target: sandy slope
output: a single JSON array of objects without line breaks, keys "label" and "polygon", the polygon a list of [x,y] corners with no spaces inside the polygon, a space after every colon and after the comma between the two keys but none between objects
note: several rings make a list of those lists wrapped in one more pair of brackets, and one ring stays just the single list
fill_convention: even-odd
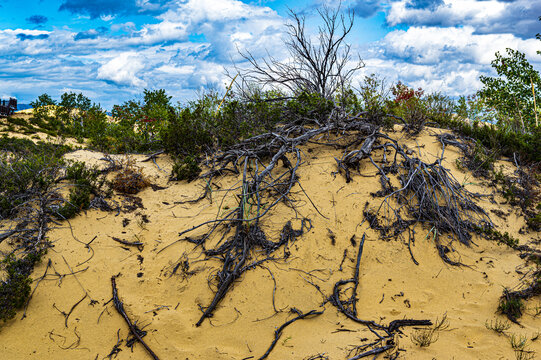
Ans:
[{"label": "sandy slope", "polygon": [[[305,217],[312,219],[313,229],[295,241],[288,262],[268,263],[268,269],[260,268],[250,271],[239,281],[217,309],[215,316],[200,327],[194,325],[201,315],[198,305],[207,306],[213,294],[206,280],[217,271],[218,262],[203,262],[201,252],[188,243],[180,241],[160,252],[165,246],[178,240],[178,232],[217,216],[218,205],[236,207],[236,199],[229,193],[214,190],[211,203],[208,199],[192,205],[173,205],[175,201],[197,197],[202,191],[202,183],[167,182],[170,160],[162,155],[157,162],[162,172],[151,162],[137,162],[154,183],[168,187],[155,192],[150,187],[139,193],[145,208],[118,214],[91,210],[48,234],[54,246],[35,270],[34,279],[43,275],[49,258],[53,265],[31,299],[25,320],[20,315],[0,328],[0,359],[102,359],[109,354],[118,340],[127,338],[128,328],[111,303],[111,276],[119,273],[118,290],[129,315],[148,331],[145,340],[161,359],[258,359],[273,340],[274,330],[292,316],[288,311],[292,306],[304,312],[320,307],[325,298],[309,281],[319,286],[324,294],[330,295],[335,281],[352,277],[357,248],[349,241],[353,234],[359,240],[365,231],[367,239],[362,256],[359,292],[359,317],[384,323],[403,318],[436,319],[446,313],[450,324],[449,329],[440,333],[438,340],[427,348],[418,348],[410,339],[414,329],[406,328],[398,340],[402,359],[515,359],[508,338],[485,328],[485,321],[505,318],[495,313],[503,287],[516,285],[527,270],[516,252],[505,247],[480,239],[471,247],[455,244],[455,250],[469,267],[449,267],[439,258],[427,229],[418,228],[412,252],[420,265],[413,264],[406,245],[398,241],[382,241],[376,232],[359,225],[366,200],[374,207],[381,201],[368,195],[380,189],[376,177],[354,176],[354,182],[347,184],[341,175],[334,176],[336,151],[314,145],[304,147],[306,163],[299,172],[302,185],[313,202],[327,219],[318,214],[297,185],[298,219]],[[324,315],[296,322],[287,328],[269,359],[304,359],[323,352],[332,359],[346,359],[349,348],[375,336],[366,329],[348,320],[327,302]],[[496,196],[496,205],[484,198],[479,204],[488,210],[498,209],[511,213],[506,220],[490,214],[500,231],[509,231],[523,243],[539,240],[539,233],[518,234],[525,221]],[[439,130],[428,129],[416,139],[402,139],[425,160],[432,160],[441,153],[441,145],[432,135]],[[493,189],[470,175],[456,169],[455,161],[459,154],[455,148],[447,147],[444,164],[473,192],[492,193]],[[513,325],[508,333],[531,337],[541,329],[541,317],[532,317],[535,300],[526,305],[530,308],[521,320],[523,326]],[[263,224],[268,233],[277,236],[284,223],[296,215],[289,209],[280,206]],[[139,343],[131,351],[123,341],[117,359],[150,359]],[[104,166],[98,153],[77,150],[66,157]],[[172,270],[179,260],[189,260],[192,275],[180,271],[171,277]],[[144,249],[128,248],[114,241],[112,237],[145,243]],[[223,189],[233,186],[237,179],[226,177],[215,181]],[[376,170],[367,161],[361,171],[363,175],[374,175]],[[74,309],[67,322],[61,312],[68,312],[84,295],[89,295]],[[541,339],[529,346],[541,355]],[[341,272],[339,266],[346,249],[348,255]],[[336,244],[332,244],[327,228],[336,235]],[[275,314],[273,307],[273,291],[275,307],[283,312]],[[71,277],[68,265],[78,274]],[[298,229],[300,221],[295,219],[293,226]],[[275,291],[271,272],[277,282]],[[501,162],[510,169],[513,165]]]}]

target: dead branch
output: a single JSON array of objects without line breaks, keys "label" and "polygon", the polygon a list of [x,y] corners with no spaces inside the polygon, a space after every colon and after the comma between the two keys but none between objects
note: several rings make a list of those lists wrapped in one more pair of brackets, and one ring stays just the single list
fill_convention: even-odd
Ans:
[{"label": "dead branch", "polygon": [[154,353],[142,338],[140,334],[141,330],[130,320],[124,309],[123,302],[119,299],[117,286],[116,285],[116,278],[119,275],[111,277],[112,290],[113,302],[116,309],[119,313],[123,317],[129,328],[131,333],[137,341],[139,341],[154,360],[159,360],[158,356]]},{"label": "dead branch", "polygon": [[315,316],[323,314],[323,311],[312,310],[306,313],[303,313],[296,309],[292,307],[291,311],[297,314],[297,316],[287,321],[278,328],[274,333],[274,338],[271,344],[267,350],[259,359],[260,360],[266,359],[270,353],[273,349],[280,338],[283,330],[294,322],[298,320],[303,319],[309,316],[315,315]]}]

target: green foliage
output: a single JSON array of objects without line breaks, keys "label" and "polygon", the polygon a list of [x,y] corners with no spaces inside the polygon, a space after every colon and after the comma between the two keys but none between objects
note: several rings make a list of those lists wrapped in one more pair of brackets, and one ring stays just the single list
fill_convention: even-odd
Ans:
[{"label": "green foliage", "polygon": [[97,192],[103,184],[103,180],[99,172],[96,168],[89,168],[82,162],[74,162],[67,167],[65,178],[73,183],[69,191],[68,199],[58,210],[58,214],[60,218],[67,219],[71,218],[78,214],[80,211],[89,208],[92,194]]},{"label": "green foliage", "polygon": [[[13,211],[20,205],[31,199],[37,194],[49,188],[55,181],[63,162],[55,153],[51,154],[41,149],[41,152],[21,154],[16,154],[16,156],[9,156],[4,155],[0,156],[0,190],[0,218],[7,218],[13,216]],[[36,145],[35,149],[39,149]]]},{"label": "green foliage", "polygon": [[508,129],[502,129],[496,126],[486,123],[476,121],[471,124],[458,117],[449,119],[439,122],[440,126],[450,128],[467,137],[473,138],[490,150],[495,152],[495,156],[505,156],[512,157],[516,154],[523,163],[535,163],[541,161],[541,131],[541,127],[536,127],[529,133],[520,133],[514,132]]},{"label": "green foliage", "polygon": [[176,116],[162,126],[159,132],[159,137],[166,151],[172,154],[181,156],[198,154],[212,147],[213,143],[212,130],[215,123],[212,106],[217,100],[211,94],[195,102],[190,103],[188,106],[178,112]]},{"label": "green foliage", "polygon": [[285,120],[301,121],[305,123],[310,119],[314,119],[321,124],[328,122],[329,116],[334,107],[334,102],[323,97],[318,93],[301,92],[296,96],[288,101],[286,104],[285,113]]},{"label": "green foliage", "polygon": [[182,158],[177,158],[174,163],[172,170],[171,179],[174,180],[185,180],[190,181],[195,180],[200,173],[202,168],[199,167],[197,159],[193,156],[188,155]]},{"label": "green foliage", "polygon": [[501,244],[507,245],[509,248],[516,249],[519,245],[518,239],[512,237],[508,232],[502,233],[495,229],[491,227],[479,227],[475,229],[480,233],[484,235],[487,239],[495,241]]},{"label": "green foliage", "polygon": [[369,76],[366,76],[363,83],[360,86],[359,96],[360,98],[360,104],[362,109],[366,114],[367,119],[372,123],[381,124],[389,129],[393,125],[393,121],[387,116],[387,109],[386,104],[388,100],[388,91],[383,80],[378,78],[374,73]]},{"label": "green foliage", "polygon": [[36,100],[30,103],[30,107],[32,105],[34,118],[38,119],[42,121],[50,118],[50,107],[56,105],[56,102],[48,94],[44,93],[44,94],[40,95]]},{"label": "green foliage", "polygon": [[520,318],[525,307],[523,300],[519,297],[513,294],[506,288],[503,293],[498,306],[498,311],[502,314],[506,314],[510,320],[516,321],[516,319]]},{"label": "green foliage", "polygon": [[2,262],[2,266],[5,273],[4,280],[0,281],[0,320],[6,321],[14,317],[17,310],[23,307],[30,295],[32,279],[29,277],[35,265],[39,260],[42,254],[30,253],[23,258],[17,259],[13,256],[6,257]]},{"label": "green foliage", "polygon": [[450,97],[446,96],[441,93],[431,93],[424,96],[423,101],[426,107],[426,114],[429,122],[440,123],[447,121],[453,117],[455,110],[455,103]]},{"label": "green foliage", "polygon": [[541,203],[539,203],[536,207],[536,212],[531,215],[532,216],[527,219],[527,224],[532,230],[537,231],[541,231]]},{"label": "green foliage", "polygon": [[145,151],[158,148],[161,145],[159,139],[159,134],[163,132],[163,128],[176,117],[176,109],[170,104],[171,97],[166,94],[165,90],[149,90],[145,89],[143,102],[134,100],[130,100],[121,105],[114,105],[112,112],[113,122],[109,122],[101,140],[94,143],[101,149],[116,152]]},{"label": "green foliage", "polygon": [[[540,75],[527,60],[524,54],[516,50],[507,48],[506,51],[506,56],[496,52],[496,57],[491,63],[493,68],[496,70],[498,77],[493,77],[481,76],[480,81],[484,84],[483,89],[479,91],[479,96],[483,98],[487,105],[495,109],[497,113],[497,125],[502,129],[510,129],[515,132],[530,132],[537,126],[536,111],[534,107],[534,91],[535,93],[535,101],[538,106],[541,102],[541,79]],[[541,114],[538,112],[537,117]]]},{"label": "green foliage", "polygon": [[69,133],[82,138],[85,134],[85,121],[87,116],[87,112],[92,108],[92,101],[81,93],[77,94],[72,92],[68,93],[61,94],[61,100],[55,110],[55,117],[48,122],[54,128],[58,130],[62,133]]},{"label": "green foliage", "polygon": [[486,122],[491,123],[495,122],[495,110],[487,105],[484,99],[476,94],[465,96],[460,96],[455,105],[454,109],[457,119],[472,124],[478,122]]}]

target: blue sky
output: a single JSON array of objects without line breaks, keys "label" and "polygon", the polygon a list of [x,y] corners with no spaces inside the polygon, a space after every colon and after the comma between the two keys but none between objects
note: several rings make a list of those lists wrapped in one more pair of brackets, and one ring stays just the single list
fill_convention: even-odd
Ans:
[{"label": "blue sky", "polygon": [[[210,87],[222,89],[226,81],[225,69],[231,69],[233,62],[243,65],[236,49],[249,51],[257,57],[265,55],[267,50],[276,58],[287,59],[287,52],[284,46],[284,25],[289,7],[305,15],[312,30],[317,27],[316,9],[324,4],[336,6],[339,0],[261,0],[257,1],[223,0],[5,0],[0,3],[0,97],[16,96],[21,103],[28,103],[45,91],[57,99],[65,91],[82,92],[109,110],[113,105],[139,96],[145,88],[153,89],[164,88],[177,102],[192,99],[203,89]],[[473,93],[480,87],[479,75],[491,74],[490,62],[496,52],[509,47],[523,51],[537,69],[541,69],[541,56],[535,52],[541,49],[541,42],[535,39],[536,33],[541,33],[541,1],[527,0],[342,0],[342,8],[356,10],[355,26],[348,41],[366,64],[354,80],[354,85],[373,72],[391,83],[399,80],[413,86],[454,96]]]}]

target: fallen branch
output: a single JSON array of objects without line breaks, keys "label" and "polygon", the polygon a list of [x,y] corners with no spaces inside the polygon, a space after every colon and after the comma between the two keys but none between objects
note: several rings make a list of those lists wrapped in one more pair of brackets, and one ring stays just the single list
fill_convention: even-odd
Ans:
[{"label": "fallen branch", "polygon": [[158,356],[156,355],[144,341],[140,335],[140,330],[132,322],[127,315],[124,309],[123,302],[119,299],[117,286],[116,285],[116,278],[119,275],[111,277],[112,289],[113,302],[116,309],[121,315],[124,319],[128,326],[133,336],[139,341],[154,360],[159,360]]}]

